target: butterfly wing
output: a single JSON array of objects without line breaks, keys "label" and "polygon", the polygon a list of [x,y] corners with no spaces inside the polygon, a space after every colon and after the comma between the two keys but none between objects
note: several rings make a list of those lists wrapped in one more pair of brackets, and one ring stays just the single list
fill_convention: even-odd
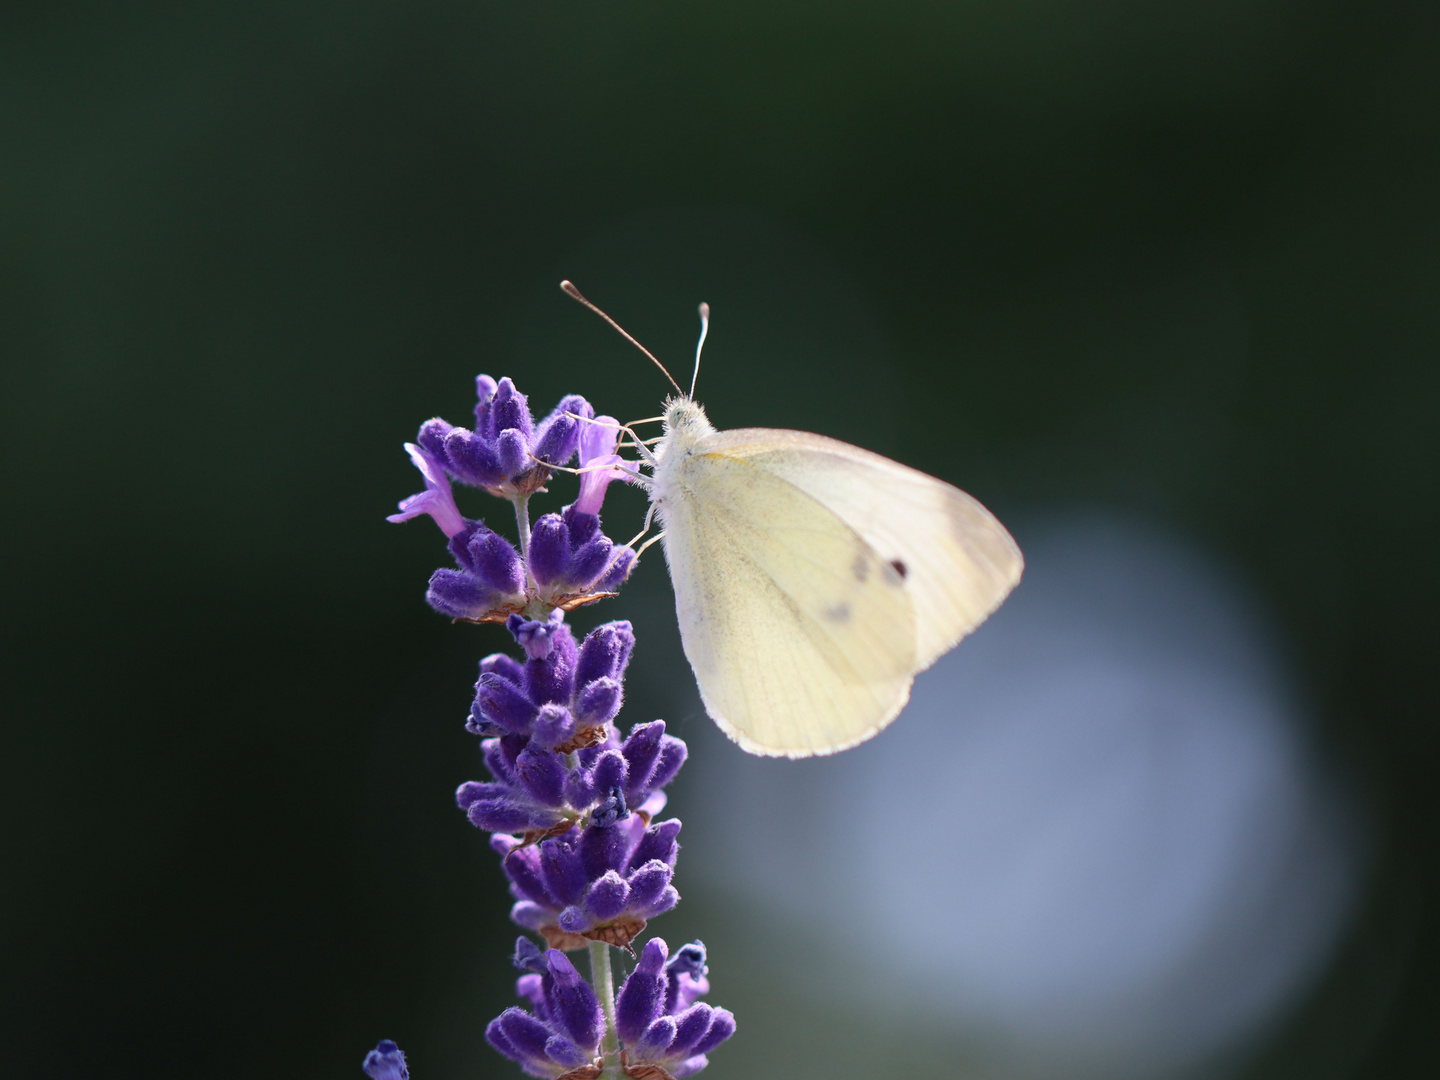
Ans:
[{"label": "butterfly wing", "polygon": [[736,429],[718,432],[705,441],[707,452],[737,459],[808,494],[855,530],[884,562],[902,573],[916,613],[915,671],[924,670],[993,612],[1018,582],[1024,566],[1020,550],[1003,526],[974,498],[942,480],[843,442],[807,432],[772,429]]},{"label": "butterfly wing", "polygon": [[815,433],[762,428],[741,428],[717,433],[705,442],[707,451],[739,459],[804,491],[860,534],[887,564],[900,570],[916,611],[916,671],[923,671],[985,620],[1019,582],[1024,563],[1016,543],[988,510],[959,488],[878,454]]},{"label": "butterfly wing", "polygon": [[916,614],[909,587],[860,532],[804,488],[742,453],[709,452],[709,437],[665,485],[660,506],[683,643],[708,712],[729,736],[753,754],[796,757],[833,753],[854,745],[878,732],[905,705],[916,664]]}]

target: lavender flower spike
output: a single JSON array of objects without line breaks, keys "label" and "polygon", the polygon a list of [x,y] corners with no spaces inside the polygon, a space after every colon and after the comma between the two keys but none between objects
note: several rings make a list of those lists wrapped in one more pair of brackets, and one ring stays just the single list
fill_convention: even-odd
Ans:
[{"label": "lavender flower spike", "polygon": [[[425,597],[433,608],[458,620],[504,624],[520,650],[516,656],[498,653],[483,658],[466,729],[478,737],[489,780],[461,783],[455,799],[472,824],[489,833],[514,899],[510,920],[544,940],[545,950],[523,935],[515,942],[516,992],[529,1008],[509,1007],[484,1031],[490,1045],[540,1080],[683,1080],[708,1066],[708,1054],[736,1030],[733,1015],[699,1000],[709,991],[705,949],[698,940],[671,953],[662,939],[651,939],[615,998],[609,948],[630,949],[652,918],[675,907],[679,820],[656,820],[668,801],[664,789],[686,760],[688,749],[659,719],[618,730],[626,668],[636,640],[630,622],[603,623],[578,642],[565,622],[565,612],[612,595],[635,564],[635,550],[616,546],[602,531],[599,515],[610,483],[637,480],[634,464],[616,454],[621,426],[576,395],[567,396],[538,425],[513,380],[479,375],[473,431],[431,418],[405,448],[424,478],[425,490],[402,501],[392,523],[429,514],[444,533],[457,567],[435,570]],[[473,485],[513,503],[519,547],[478,521],[460,515],[451,481]],[[582,469],[575,501],[530,523],[529,501],[577,454]],[[409,1080],[405,1056],[392,1041],[382,1040],[362,1064],[370,1080]],[[580,974],[565,952],[585,948],[589,953],[591,980]]]},{"label": "lavender flower spike", "polygon": [[362,1065],[363,1070],[371,1080],[410,1080],[404,1054],[393,1041],[386,1039],[380,1041],[375,1048],[367,1054]]},{"label": "lavender flower spike", "polygon": [[447,537],[453,538],[465,529],[466,524],[455,503],[450,483],[444,472],[442,464],[431,454],[415,444],[406,442],[404,448],[425,480],[426,490],[406,498],[399,503],[399,513],[389,515],[386,520],[393,523],[399,523],[429,513]]}]

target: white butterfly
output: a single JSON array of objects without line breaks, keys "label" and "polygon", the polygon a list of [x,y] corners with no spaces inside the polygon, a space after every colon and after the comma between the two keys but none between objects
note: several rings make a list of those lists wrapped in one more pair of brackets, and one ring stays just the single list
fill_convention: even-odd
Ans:
[{"label": "white butterfly", "polygon": [[[937,478],[843,442],[808,432],[757,428],[717,431],[700,404],[676,385],[678,395],[665,402],[663,435],[652,452],[635,440],[651,472],[646,481],[654,513],[660,517],[684,651],[696,675],[704,707],[725,733],[750,753],[794,758],[835,753],[870,739],[896,717],[908,700],[912,680],[996,609],[1020,578],[1024,559],[1009,533],[976,499]],[[561,287],[620,329],[566,281]],[[709,310],[702,304],[702,346]]]}]

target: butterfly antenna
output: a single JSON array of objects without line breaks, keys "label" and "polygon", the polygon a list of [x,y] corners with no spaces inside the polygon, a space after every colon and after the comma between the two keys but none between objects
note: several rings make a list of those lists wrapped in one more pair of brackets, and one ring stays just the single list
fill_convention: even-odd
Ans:
[{"label": "butterfly antenna", "polygon": [[701,354],[708,332],[709,316],[709,303],[701,302],[698,308],[701,322],[701,332],[697,344],[693,374],[689,397],[693,400],[699,370]]},{"label": "butterfly antenna", "polygon": [[662,372],[679,394],[685,393],[660,361],[612,318],[581,294],[577,287],[567,279],[560,283],[561,289],[571,297],[610,324],[613,328],[651,360]]}]

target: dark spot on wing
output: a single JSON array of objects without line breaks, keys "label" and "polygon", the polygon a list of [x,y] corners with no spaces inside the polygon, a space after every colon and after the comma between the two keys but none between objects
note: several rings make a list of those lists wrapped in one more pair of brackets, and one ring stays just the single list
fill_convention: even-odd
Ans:
[{"label": "dark spot on wing", "polygon": [[908,568],[902,560],[898,559],[890,560],[889,565],[902,580],[906,578],[908,574]]},{"label": "dark spot on wing", "polygon": [[835,606],[827,609],[824,613],[825,618],[833,622],[841,623],[848,622],[851,617],[851,609],[849,604],[843,602]]},{"label": "dark spot on wing", "polygon": [[857,581],[864,583],[868,578],[870,570],[870,562],[868,552],[862,549],[857,554],[852,566],[852,571]]}]

